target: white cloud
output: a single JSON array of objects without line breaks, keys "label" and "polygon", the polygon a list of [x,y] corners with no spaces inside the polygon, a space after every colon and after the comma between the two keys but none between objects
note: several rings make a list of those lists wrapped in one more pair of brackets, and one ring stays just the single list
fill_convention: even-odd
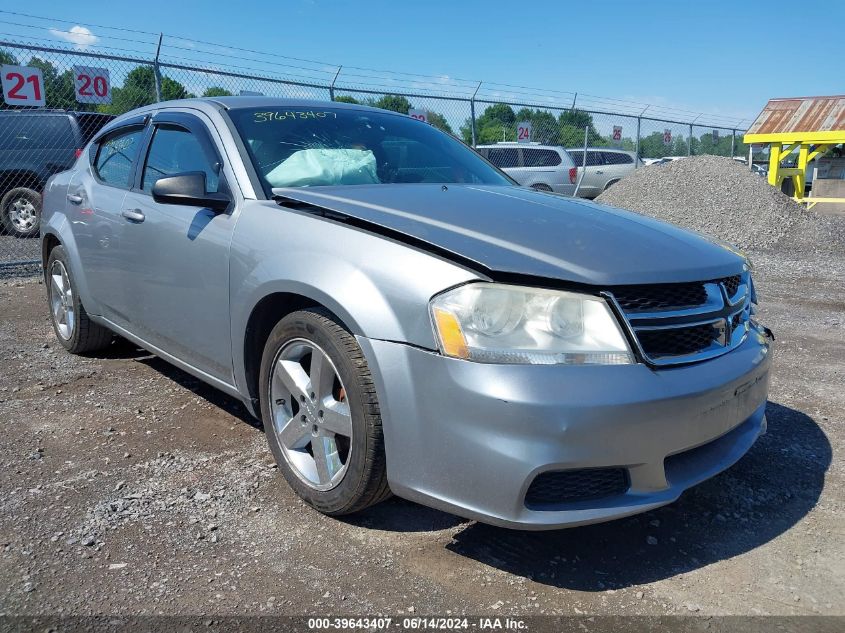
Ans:
[{"label": "white cloud", "polygon": [[61,30],[54,28],[50,28],[49,31],[52,35],[73,44],[75,49],[80,50],[84,50],[93,45],[101,38],[96,37],[88,28],[78,25],[76,25],[67,31]]}]

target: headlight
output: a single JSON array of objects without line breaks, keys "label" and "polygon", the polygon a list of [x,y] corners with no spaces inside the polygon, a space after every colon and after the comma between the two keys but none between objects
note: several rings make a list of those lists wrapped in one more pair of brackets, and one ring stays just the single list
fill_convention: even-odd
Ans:
[{"label": "headlight", "polygon": [[578,293],[487,283],[472,283],[434,297],[430,304],[432,321],[441,352],[447,356],[488,363],[539,364],[626,364],[634,362],[634,358],[616,319],[602,298]]}]

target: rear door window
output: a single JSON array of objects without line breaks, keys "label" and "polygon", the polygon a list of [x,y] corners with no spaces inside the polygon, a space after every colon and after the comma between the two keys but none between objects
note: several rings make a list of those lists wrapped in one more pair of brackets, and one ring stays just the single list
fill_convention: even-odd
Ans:
[{"label": "rear door window", "polygon": [[548,149],[522,148],[524,167],[553,167],[561,164],[561,158],[559,154],[553,150]]},{"label": "rear door window", "polygon": [[488,158],[493,164],[500,168],[510,168],[519,167],[519,153],[517,148],[490,148]]},{"label": "rear door window", "polygon": [[123,188],[129,188],[134,162],[138,156],[141,139],[143,132],[143,127],[135,127],[127,129],[120,130],[108,136],[100,142],[93,168],[96,176],[105,184]]}]

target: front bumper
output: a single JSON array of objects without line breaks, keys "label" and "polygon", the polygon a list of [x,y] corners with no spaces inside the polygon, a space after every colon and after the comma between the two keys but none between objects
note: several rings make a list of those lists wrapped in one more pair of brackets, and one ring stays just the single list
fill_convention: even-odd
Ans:
[{"label": "front bumper", "polygon": [[[537,366],[480,364],[451,358],[400,343],[358,337],[376,382],[384,428],[389,483],[395,495],[490,524],[523,529],[550,529],[598,522],[642,512],[674,501],[686,489],[726,469],[744,455],[766,427],[765,414],[771,359],[770,340],[761,329],[753,328],[744,344],[724,356],[697,364],[654,370],[643,364],[616,366]],[[535,476],[546,471],[624,467],[630,484],[627,492],[604,498],[528,508],[525,502],[526,493]]]}]

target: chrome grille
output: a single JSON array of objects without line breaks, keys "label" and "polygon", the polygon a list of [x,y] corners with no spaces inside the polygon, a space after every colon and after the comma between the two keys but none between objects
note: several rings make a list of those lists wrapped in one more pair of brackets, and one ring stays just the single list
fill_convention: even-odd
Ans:
[{"label": "chrome grille", "polygon": [[750,313],[751,283],[749,273],[745,273],[713,280],[687,283],[623,286],[612,288],[608,293],[625,318],[642,356],[654,365],[666,365],[698,361],[721,355],[741,344],[746,338]]}]

